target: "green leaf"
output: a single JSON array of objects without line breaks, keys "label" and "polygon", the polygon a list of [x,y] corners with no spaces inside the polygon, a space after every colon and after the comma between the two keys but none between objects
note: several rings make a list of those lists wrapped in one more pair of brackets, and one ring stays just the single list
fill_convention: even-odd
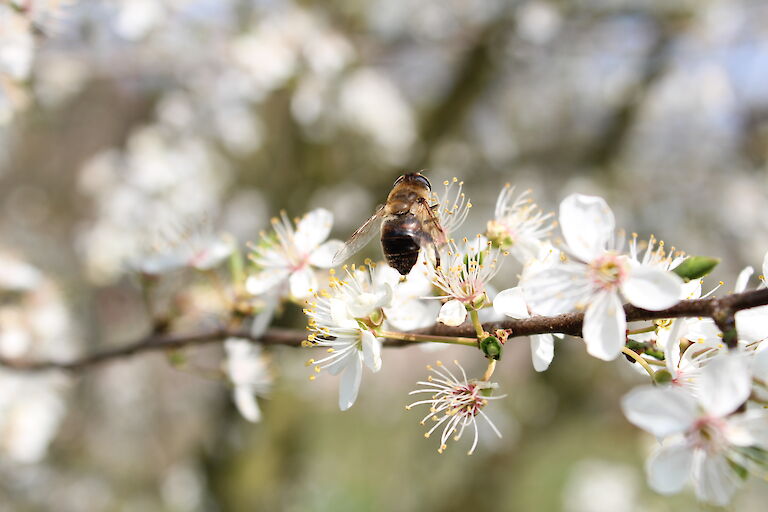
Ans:
[{"label": "green leaf", "polygon": [[707,275],[720,263],[720,259],[700,256],[692,256],[689,257],[676,267],[671,270],[686,281],[702,278]]}]

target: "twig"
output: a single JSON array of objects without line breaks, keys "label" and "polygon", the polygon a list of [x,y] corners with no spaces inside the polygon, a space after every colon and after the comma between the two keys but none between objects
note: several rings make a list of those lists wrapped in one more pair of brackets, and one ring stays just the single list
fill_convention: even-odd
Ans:
[{"label": "twig", "polygon": [[[221,342],[230,337],[239,337],[271,346],[300,346],[302,341],[306,339],[306,331],[289,329],[270,328],[262,337],[254,337],[250,332],[238,329],[221,328],[203,332],[183,334],[152,334],[130,344],[121,347],[104,349],[71,361],[35,361],[0,358],[0,367],[21,372],[36,372],[57,370],[75,373],[141,353],[183,348]],[[684,317],[711,317],[724,332],[724,340],[732,345],[736,342],[735,315],[738,311],[768,305],[768,288],[715,298],[685,300],[670,308],[660,311],[648,311],[629,305],[624,305],[627,321],[637,321]],[[509,338],[548,333],[561,333],[580,337],[584,317],[583,313],[568,313],[551,317],[536,316],[525,319],[512,319],[484,324],[486,330],[493,332],[497,329],[510,330]],[[451,327],[440,324],[410,332],[414,339],[421,335],[475,338],[475,327],[470,322],[457,327]],[[386,347],[397,347],[412,345],[413,341],[386,339]]]}]

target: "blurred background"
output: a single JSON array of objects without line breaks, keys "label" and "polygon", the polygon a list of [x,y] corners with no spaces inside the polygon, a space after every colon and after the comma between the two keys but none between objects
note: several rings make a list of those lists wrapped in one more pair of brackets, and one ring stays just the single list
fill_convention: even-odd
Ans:
[{"label": "blurred background", "polygon": [[[543,209],[554,211],[564,195],[575,191],[605,196],[626,231],[656,236],[686,252],[724,258],[706,289],[722,279],[729,291],[744,264],[759,268],[768,245],[768,4],[762,0],[341,0],[336,2],[269,0],[3,0],[0,4],[0,285],[25,291],[23,308],[5,308],[0,320],[3,355],[61,359],[138,339],[150,328],[132,266],[160,230],[201,220],[244,241],[254,240],[282,208],[294,217],[320,205],[335,213],[334,237],[345,239],[382,202],[399,173],[426,168],[433,183],[458,175],[474,205],[465,234],[483,232],[500,188],[507,182],[532,192]],[[605,364],[587,356],[580,342],[561,342],[549,372],[533,372],[526,342],[510,343],[495,377],[508,397],[487,410],[505,437],[488,436],[471,458],[459,444],[438,455],[436,439],[424,440],[420,412],[404,412],[409,390],[426,375],[425,363],[458,358],[476,374],[484,361],[462,350],[389,349],[381,373],[365,375],[358,403],[348,412],[337,411],[337,379],[324,375],[308,383],[305,350],[278,347],[268,351],[275,380],[260,423],[246,423],[233,408],[227,383],[172,367],[160,354],[138,356],[74,376],[0,374],[0,511],[253,511],[470,510],[612,512],[708,510],[685,495],[665,499],[646,488],[642,463],[653,441],[624,421],[617,403],[623,392],[644,379],[621,361]],[[763,511],[768,489],[757,483],[739,495],[731,510]],[[222,349],[208,346],[188,356],[207,368],[218,366]],[[298,306],[285,307],[275,325],[303,328],[305,321]],[[520,268],[510,261],[498,278],[499,289],[514,285]],[[190,328],[210,320],[205,299],[195,294],[200,310]],[[163,284],[176,291],[194,284],[186,274]],[[373,243],[363,256],[382,257]]]}]

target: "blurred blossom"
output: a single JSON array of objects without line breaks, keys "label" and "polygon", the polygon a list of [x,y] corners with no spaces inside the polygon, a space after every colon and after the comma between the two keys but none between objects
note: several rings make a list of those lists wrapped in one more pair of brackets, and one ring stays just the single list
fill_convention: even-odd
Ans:
[{"label": "blurred blossom", "polygon": [[171,3],[154,0],[119,0],[118,14],[115,19],[115,31],[123,38],[133,41],[143,38],[154,28],[162,23],[166,17],[167,11],[166,5]]},{"label": "blurred blossom", "polygon": [[[34,360],[47,358],[60,359],[71,357],[74,352],[73,329],[67,312],[56,287],[35,268],[16,258],[0,251],[0,357]],[[26,375],[7,370],[0,370],[0,456],[6,456],[16,461],[29,463],[39,461],[45,456],[49,444],[56,433],[65,413],[65,394],[67,382],[61,375]]]},{"label": "blurred blossom", "polygon": [[518,31],[521,37],[526,40],[536,44],[543,44],[549,41],[557,32],[561,25],[561,16],[556,6],[549,2],[543,1],[532,1],[524,4],[518,11]]},{"label": "blurred blossom", "polygon": [[575,464],[569,473],[562,499],[564,512],[638,512],[645,509],[639,507],[640,490],[637,482],[638,476],[631,466],[598,459],[584,459]]},{"label": "blurred blossom", "polygon": [[167,472],[161,484],[160,491],[166,505],[176,512],[190,512],[201,510],[205,496],[205,479],[203,474],[196,466],[194,461],[176,463]]},{"label": "blurred blossom", "polygon": [[250,422],[258,422],[261,418],[261,412],[256,397],[267,395],[271,389],[272,379],[261,351],[261,346],[244,339],[231,338],[226,340],[224,346],[226,353],[226,373],[234,387],[233,396],[234,401],[241,415]]},{"label": "blurred blossom", "polygon": [[395,163],[401,161],[406,155],[407,151],[415,140],[416,134],[415,120],[411,109],[392,81],[381,72],[371,68],[363,68],[357,70],[344,81],[340,93],[340,114],[347,124],[369,136],[379,148],[385,160]]},{"label": "blurred blossom", "polygon": [[201,212],[217,213],[221,195],[227,180],[226,169],[219,157],[204,141],[193,136],[179,135],[153,124],[132,133],[123,152],[110,150],[97,154],[83,167],[80,177],[80,188],[94,199],[97,216],[91,225],[85,226],[81,233],[80,243],[85,255],[89,274],[96,281],[103,282],[113,279],[127,268],[126,264],[135,260],[136,255],[145,253],[147,241],[152,235],[151,227],[183,225],[191,218],[199,218]]}]

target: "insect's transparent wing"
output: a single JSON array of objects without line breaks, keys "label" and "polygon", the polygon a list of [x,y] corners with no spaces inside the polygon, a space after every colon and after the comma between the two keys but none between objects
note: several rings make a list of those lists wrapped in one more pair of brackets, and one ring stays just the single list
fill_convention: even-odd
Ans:
[{"label": "insect's transparent wing", "polygon": [[447,237],[439,221],[439,219],[433,209],[426,200],[420,200],[418,206],[423,229],[430,235],[432,243],[439,247],[447,243]]},{"label": "insect's transparent wing", "polygon": [[371,217],[359,228],[354,232],[350,238],[338,252],[334,255],[333,262],[334,266],[341,264],[368,244],[374,237],[380,233],[380,229],[384,218],[384,206],[381,206],[372,217]]}]

